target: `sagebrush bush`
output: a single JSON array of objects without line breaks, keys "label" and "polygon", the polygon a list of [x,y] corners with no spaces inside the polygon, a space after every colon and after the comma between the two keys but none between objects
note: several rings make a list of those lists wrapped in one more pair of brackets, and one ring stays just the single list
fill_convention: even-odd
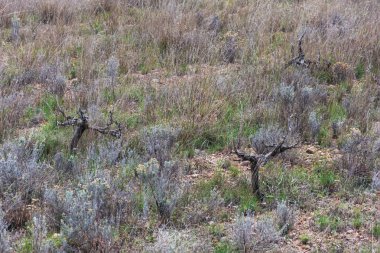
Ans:
[{"label": "sagebrush bush", "polygon": [[4,213],[1,207],[0,209],[0,252],[2,252],[7,253],[12,252],[9,233],[7,230],[8,226],[5,222],[4,219]]},{"label": "sagebrush bush", "polygon": [[146,152],[150,158],[155,158],[159,163],[162,167],[166,161],[170,161],[172,157],[172,154],[176,139],[178,135],[178,130],[172,127],[160,126],[156,126],[149,129],[144,130],[143,137]]},{"label": "sagebrush bush", "polygon": [[45,241],[47,236],[47,232],[46,219],[44,215],[38,214],[33,217],[33,229],[32,233],[33,241],[32,243],[34,252],[46,252],[46,246]]},{"label": "sagebrush bush", "polygon": [[125,157],[121,140],[113,140],[98,144],[90,144],[87,148],[87,156],[84,162],[86,167],[91,167],[98,168],[103,166],[106,167],[116,165],[120,161],[122,161]]},{"label": "sagebrush bush", "polygon": [[379,191],[380,191],[380,172],[378,171],[376,172],[375,172],[372,178],[371,188],[374,190]]},{"label": "sagebrush bush", "polygon": [[20,92],[15,92],[9,95],[1,95],[0,98],[0,140],[3,141],[11,134],[22,124],[22,120],[27,107],[33,105],[33,98],[24,94]]},{"label": "sagebrush bush", "polygon": [[373,153],[372,142],[372,138],[363,134],[359,131],[354,129],[347,137],[342,146],[343,155],[341,159],[340,167],[349,180],[351,180],[355,185],[360,186],[368,186],[371,182],[373,170],[374,163],[374,159],[377,155]]},{"label": "sagebrush bush", "polygon": [[6,219],[10,226],[15,227],[19,227],[25,224],[30,217],[30,213],[25,206],[32,203],[32,199],[42,199],[44,185],[40,183],[43,182],[47,185],[52,184],[55,178],[55,173],[51,171],[50,167],[46,164],[39,161],[41,154],[42,147],[34,144],[26,140],[21,140],[17,142],[10,142],[3,144],[0,148],[0,195],[3,199],[5,206],[3,206],[6,214]]},{"label": "sagebrush bush", "polygon": [[266,153],[270,151],[280,143],[284,140],[284,146],[296,144],[297,140],[297,134],[286,130],[278,125],[270,125],[265,127],[260,128],[251,138],[251,144],[252,146],[258,154],[262,154]]},{"label": "sagebrush bush", "polygon": [[[110,251],[116,246],[112,230],[116,228],[114,222],[110,217],[101,218],[100,215],[103,203],[102,196],[92,195],[84,190],[80,190],[75,192],[67,192],[65,199],[65,213],[63,217],[63,222],[61,230],[66,240],[65,248],[69,251],[75,250],[86,251]],[[95,195],[100,193],[94,192]]]},{"label": "sagebrush bush", "polygon": [[205,197],[200,199],[196,198],[187,206],[186,206],[185,210],[180,210],[183,221],[182,221],[185,225],[190,224],[194,225],[209,221],[217,220],[218,217],[217,212],[223,205],[225,202],[221,195],[219,191],[215,189],[212,189],[209,197]]},{"label": "sagebrush bush", "polygon": [[43,200],[43,204],[45,212],[49,215],[46,216],[46,225],[49,231],[51,232],[55,232],[56,233],[60,231],[61,225],[61,221],[63,217],[65,210],[65,203],[63,193],[60,193],[59,189],[51,188],[46,188],[44,192]]},{"label": "sagebrush bush", "polygon": [[183,188],[182,184],[180,180],[182,173],[180,166],[178,162],[172,161],[165,161],[162,167],[159,162],[155,159],[151,159],[150,161],[144,164],[137,167],[137,172],[142,182],[149,190],[149,192],[152,196],[162,223],[166,223],[170,221],[171,216],[176,206],[177,202],[181,196],[183,192]]},{"label": "sagebrush bush", "polygon": [[257,221],[255,225],[255,233],[257,237],[256,239],[256,243],[255,247],[260,250],[260,249],[264,249],[268,247],[273,243],[274,243],[278,242],[281,238],[279,233],[277,230],[273,220],[269,218],[265,218]]},{"label": "sagebrush bush", "polygon": [[254,216],[253,214],[249,214],[245,217],[244,214],[239,214],[236,218],[233,228],[232,237],[233,235],[233,241],[236,247],[242,252],[250,252],[254,250],[254,246],[256,242],[254,240]]},{"label": "sagebrush bush", "polygon": [[280,233],[283,235],[287,234],[293,227],[295,220],[295,216],[294,211],[292,208],[288,207],[285,201],[282,201],[277,204],[276,213],[276,222],[280,230]]},{"label": "sagebrush bush", "polygon": [[311,111],[313,112],[310,112],[308,122],[309,120],[309,124],[311,136],[312,140],[316,140],[316,138],[319,133],[321,125],[321,121],[318,116],[316,112],[315,111]]}]

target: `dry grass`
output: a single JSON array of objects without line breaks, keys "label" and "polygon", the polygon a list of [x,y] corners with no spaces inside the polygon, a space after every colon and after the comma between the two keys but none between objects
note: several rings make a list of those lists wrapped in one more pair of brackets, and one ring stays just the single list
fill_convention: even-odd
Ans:
[{"label": "dry grass", "polygon": [[[181,230],[184,226],[191,230],[195,225],[205,229],[207,222],[229,222],[229,217],[218,217],[246,208],[259,209],[244,187],[235,183],[208,175],[207,194],[218,192],[215,203],[208,198],[194,199],[197,185],[189,188],[181,195],[164,223],[173,228],[159,228],[157,204],[151,191],[165,188],[153,174],[151,182],[138,180],[135,170],[138,164],[142,164],[157,156],[163,144],[151,142],[154,147],[147,148],[144,129],[154,129],[161,126],[176,129],[176,139],[159,162],[177,161],[207,151],[228,151],[234,140],[247,147],[249,138],[261,127],[278,126],[300,136],[303,142],[317,142],[330,150],[344,146],[345,136],[355,128],[367,140],[359,150],[372,158],[370,162],[352,154],[358,164],[366,170],[366,177],[377,190],[375,168],[379,163],[373,143],[376,139],[373,127],[379,121],[380,81],[380,6],[377,0],[358,1],[346,0],[253,1],[235,0],[222,1],[130,0],[27,0],[0,0],[0,144],[12,143],[35,126],[30,145],[42,144],[41,157],[35,162],[51,168],[62,168],[46,180],[46,186],[55,185],[51,203],[43,203],[41,193],[18,202],[0,192],[0,208],[7,201],[15,203],[14,215],[10,217],[8,208],[4,219],[19,230],[25,229],[37,213],[24,204],[30,204],[46,217],[48,232],[43,239],[47,248],[50,232],[60,233],[61,219],[71,226],[65,233],[75,236],[70,217],[75,215],[56,204],[57,200],[67,201],[66,193],[73,192],[77,201],[85,186],[79,183],[85,175],[105,170],[111,179],[103,184],[87,182],[96,197],[86,195],[87,207],[76,204],[81,215],[99,223],[94,225],[100,232],[87,239],[86,249],[92,250],[128,248],[164,251],[169,247],[198,249],[203,240]],[[313,206],[310,196],[321,197],[314,191],[321,191],[324,177],[301,173],[302,168],[281,172],[275,167],[265,174],[266,192],[275,198],[302,201],[298,206]],[[87,111],[91,124],[102,126],[110,110],[123,127],[123,136],[119,142],[109,142],[108,138],[89,131],[80,140],[77,154],[69,154],[67,147],[73,130],[58,128],[56,123],[62,116],[56,111],[59,106],[73,116],[80,106]],[[306,60],[312,61],[308,69],[293,65],[285,68],[287,62],[298,55],[298,37],[304,33],[302,45]],[[58,248],[74,250],[76,246],[63,238]],[[210,243],[207,237],[207,247],[235,247],[227,242]],[[348,180],[336,183],[336,189],[347,191]],[[107,204],[113,208],[112,215],[103,213],[102,206]],[[294,185],[307,187],[303,194],[293,190]],[[9,247],[28,247],[16,240]],[[15,196],[29,196],[21,187]],[[190,238],[193,245],[182,244],[182,238]],[[346,164],[342,171],[358,171]],[[177,214],[194,206],[198,210]],[[181,171],[187,171],[186,164],[180,161]],[[102,211],[95,214],[87,212],[97,208]],[[113,245],[104,245],[109,238]],[[237,193],[248,196],[236,198]],[[166,234],[174,240],[167,242]],[[265,210],[273,208],[273,201]],[[113,197],[109,201],[104,193]],[[63,166],[57,165],[59,157]],[[231,206],[225,202],[241,205]],[[213,231],[219,235],[225,232]]]}]

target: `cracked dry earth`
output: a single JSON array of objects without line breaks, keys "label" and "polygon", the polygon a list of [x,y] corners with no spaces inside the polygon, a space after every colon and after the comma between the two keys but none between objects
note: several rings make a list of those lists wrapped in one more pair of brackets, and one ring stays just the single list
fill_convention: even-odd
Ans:
[{"label": "cracked dry earth", "polygon": [[[296,210],[294,227],[285,238],[274,247],[270,252],[378,252],[380,245],[380,240],[373,237],[370,232],[375,223],[380,220],[380,192],[365,192],[355,197],[334,194],[322,197],[317,200],[311,200],[313,204],[311,210]],[[250,175],[248,163],[240,161],[234,154],[223,152],[215,154],[198,153],[194,158],[191,165],[194,169],[191,174],[187,176],[185,180],[192,183],[212,178],[217,168],[223,167],[224,162],[228,161],[234,166],[238,168],[248,177]],[[341,156],[338,149],[334,148],[323,148],[316,145],[303,145],[295,150],[290,159],[285,159],[284,166],[290,168],[293,166],[301,166],[306,170],[312,170],[314,165],[322,163],[326,166],[333,166],[336,160]],[[339,217],[340,223],[338,228],[333,229],[329,226],[322,229],[317,224],[317,219],[318,215],[324,215],[330,217]],[[362,216],[362,224],[359,228],[355,228],[353,224],[353,219],[358,211]],[[256,217],[271,215],[272,210],[267,213],[258,213]],[[308,237],[308,243],[302,242],[301,237]],[[223,170],[225,174],[228,171]]]}]

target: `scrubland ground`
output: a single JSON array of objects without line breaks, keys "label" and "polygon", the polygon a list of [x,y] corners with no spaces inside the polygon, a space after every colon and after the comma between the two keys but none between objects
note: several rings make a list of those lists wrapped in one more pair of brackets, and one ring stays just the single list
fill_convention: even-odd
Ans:
[{"label": "scrubland ground", "polygon": [[[380,3],[376,0],[357,1],[289,0],[248,1],[244,0],[165,1],[157,0],[0,0],[0,252],[369,252],[380,252],[380,17]],[[260,198],[252,191],[250,161],[241,161],[235,148],[260,159],[259,174]],[[279,154],[264,161],[264,154],[278,146]],[[293,144],[291,150],[281,150],[288,144]]]}]

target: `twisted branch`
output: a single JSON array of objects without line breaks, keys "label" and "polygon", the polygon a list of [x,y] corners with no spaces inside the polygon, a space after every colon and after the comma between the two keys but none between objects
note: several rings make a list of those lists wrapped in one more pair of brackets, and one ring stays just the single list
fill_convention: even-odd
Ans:
[{"label": "twisted branch", "polygon": [[[58,126],[75,126],[75,132],[70,144],[70,152],[74,152],[76,149],[79,141],[84,132],[88,129],[101,133],[101,134],[110,135],[117,138],[121,138],[121,124],[115,121],[114,122],[112,110],[109,113],[109,119],[105,127],[90,126],[88,123],[88,117],[82,109],[78,109],[78,117],[66,116],[64,110],[58,106],[57,111],[66,119],[62,122],[57,121]],[[112,125],[116,125],[116,128],[112,128]]]}]

